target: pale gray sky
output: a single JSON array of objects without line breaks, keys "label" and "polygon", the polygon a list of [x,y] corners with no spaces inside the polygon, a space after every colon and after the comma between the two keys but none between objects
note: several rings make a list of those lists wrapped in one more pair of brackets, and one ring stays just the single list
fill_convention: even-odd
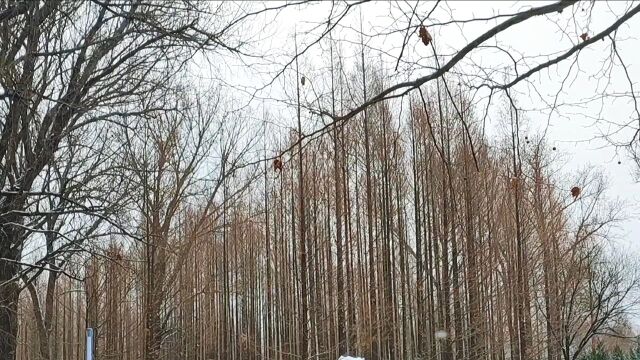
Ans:
[{"label": "pale gray sky", "polygon": [[[519,84],[512,90],[520,107],[532,110],[522,113],[532,134],[545,132],[548,143],[558,148],[559,170],[567,180],[581,168],[593,166],[604,172],[610,183],[609,196],[626,202],[628,219],[617,229],[616,249],[640,253],[640,214],[636,205],[640,199],[640,186],[632,174],[636,169],[625,153],[599,138],[604,134],[615,134],[615,141],[629,141],[634,133],[632,129],[620,130],[619,125],[636,119],[632,99],[627,96],[599,96],[605,94],[629,93],[629,82],[618,63],[609,69],[608,62],[611,58],[611,41],[607,40],[592,45],[575,57],[530,78],[531,82]],[[548,60],[546,56],[568,49],[580,41],[579,35],[584,32],[591,34],[603,30],[629,7],[625,1],[597,2],[592,10],[587,1],[559,13],[533,18],[502,33],[483,45],[498,45],[509,50],[517,61],[520,74],[535,64]],[[275,18],[270,15],[255,21],[256,28],[247,30],[257,51],[268,54],[268,59],[255,61],[250,68],[232,60],[216,66],[225,80],[236,85],[235,97],[244,103],[247,93],[268,82],[294,51],[294,31],[300,49],[317,37],[331,8],[330,2],[297,8],[288,8]],[[471,19],[513,13],[531,6],[543,6],[545,2],[509,2],[453,1],[442,3],[425,23],[431,30],[441,61],[445,61],[458,50],[480,34],[505,19],[429,27],[433,24],[456,19]],[[343,19],[332,36],[340,42],[341,51],[348,66],[354,65],[359,48],[360,18],[364,33],[370,35],[406,27],[413,2],[375,2],[361,6]],[[368,62],[382,62],[391,81],[398,82],[429,73],[431,50],[420,43],[415,33],[411,33],[409,43],[402,58],[410,63],[402,63],[397,73],[394,69],[404,32],[400,31],[387,36],[374,36],[364,38],[369,50]],[[284,100],[292,96],[291,91],[284,90],[291,80],[292,73],[287,73],[258,94],[250,106],[257,108],[264,107],[274,116],[269,132],[287,136],[286,128],[292,126],[293,109],[273,99]],[[327,88],[326,71],[328,60],[327,42],[321,42],[300,58],[301,70],[311,82],[314,92],[321,93]],[[640,75],[636,52],[640,43],[634,36],[640,29],[640,15],[622,26],[616,34],[618,50],[628,68],[631,79],[635,81]],[[479,67],[504,68],[513,75],[513,61],[504,53],[489,47],[473,52],[455,68],[456,72],[478,74]],[[505,123],[491,111],[487,127],[488,135],[494,134]],[[434,1],[419,2],[416,13],[422,18],[432,9]],[[488,91],[477,93],[478,109],[483,109]],[[478,84],[478,78],[466,77],[466,84]],[[317,122],[307,120],[307,130],[318,126]],[[304,97],[313,100],[314,94],[307,88]],[[568,180],[560,185],[569,189],[574,185]],[[549,110],[555,102],[557,111]],[[498,99],[496,108],[502,105]]]}]

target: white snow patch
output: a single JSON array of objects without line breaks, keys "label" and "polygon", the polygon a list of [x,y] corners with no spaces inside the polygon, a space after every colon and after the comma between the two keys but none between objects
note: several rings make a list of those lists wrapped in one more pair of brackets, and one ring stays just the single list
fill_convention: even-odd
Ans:
[{"label": "white snow patch", "polygon": [[364,358],[356,357],[345,356],[341,356],[338,360],[365,360]]},{"label": "white snow patch", "polygon": [[443,330],[437,330],[435,333],[435,337],[438,339],[443,339],[447,338],[448,334],[447,331]]}]

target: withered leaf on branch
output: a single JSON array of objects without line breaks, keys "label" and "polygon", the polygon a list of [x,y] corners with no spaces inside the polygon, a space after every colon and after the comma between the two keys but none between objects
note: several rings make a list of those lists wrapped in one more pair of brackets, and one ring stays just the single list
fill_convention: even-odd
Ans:
[{"label": "withered leaf on branch", "polygon": [[571,195],[572,195],[574,199],[578,197],[580,195],[581,191],[580,187],[574,186],[571,190]]},{"label": "withered leaf on branch", "polygon": [[429,45],[432,40],[433,40],[430,34],[424,25],[421,25],[419,29],[419,37],[421,38],[424,45]]},{"label": "withered leaf on branch", "polygon": [[274,159],[273,164],[274,171],[282,171],[283,167],[283,165],[282,160],[278,158],[279,159]]}]

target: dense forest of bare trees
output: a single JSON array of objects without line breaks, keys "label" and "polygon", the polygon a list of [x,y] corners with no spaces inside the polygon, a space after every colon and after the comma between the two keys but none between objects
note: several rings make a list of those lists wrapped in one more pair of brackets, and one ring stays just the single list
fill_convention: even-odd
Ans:
[{"label": "dense forest of bare trees", "polygon": [[[474,111],[460,90],[453,98],[446,95],[456,87],[443,82],[413,99],[404,115],[384,101],[373,106],[359,120],[334,130],[329,137],[308,144],[282,162],[282,169],[268,167],[254,182],[240,176],[220,181],[219,201],[190,203],[197,192],[195,164],[201,161],[198,145],[211,152],[204,133],[223,135],[200,106],[183,121],[178,114],[130,137],[125,157],[137,188],[141,242],[125,247],[117,236],[106,242],[103,254],[73,265],[69,271],[86,274],[85,282],[63,279],[52,299],[48,329],[39,333],[40,312],[37,297],[21,296],[18,359],[49,358],[82,359],[85,323],[97,329],[99,357],[107,359],[295,359],[305,352],[310,358],[333,359],[344,353],[364,355],[369,359],[430,358],[453,359],[574,359],[605,336],[623,336],[634,297],[630,294],[638,281],[624,263],[605,253],[608,228],[620,218],[620,209],[604,199],[605,182],[601,175],[590,170],[566,182],[554,177],[553,151],[540,138],[516,142],[517,119],[507,117],[508,130],[500,141],[490,142],[480,136]],[[374,90],[383,81],[369,71],[357,76]],[[344,78],[335,78],[335,106],[342,106]],[[28,289],[44,291],[46,284],[36,280]],[[582,187],[575,199],[569,190],[573,183]],[[135,145],[137,135],[147,140]]]},{"label": "dense forest of bare trees", "polygon": [[[540,16],[593,9],[595,2],[561,1],[491,18],[499,22],[450,56],[438,52],[436,35],[423,26],[441,1],[429,3],[425,14],[408,13],[404,39],[395,66],[418,68],[415,80],[399,81],[371,45],[376,37],[367,35],[361,18],[354,42],[339,38],[343,19],[365,4],[355,1],[332,6],[317,38],[293,36],[293,54],[283,64],[251,44],[256,39],[245,31],[255,19],[307,3],[272,4],[257,8],[237,3],[113,1],[0,1],[0,360],[85,359],[85,329],[94,328],[96,359],[336,359],[345,353],[371,360],[402,359],[575,360],[600,346],[629,347],[635,334],[632,325],[640,279],[634,259],[612,247],[612,230],[625,216],[624,206],[608,197],[606,176],[591,166],[571,175],[562,170],[565,163],[544,132],[531,131],[516,85],[529,83],[530,77],[571,57],[600,40],[611,41],[611,55],[628,79],[629,98],[635,100],[634,84],[616,44],[616,30],[640,10],[635,2],[603,29],[590,33],[564,51],[515,61],[512,70],[470,73],[460,62],[512,27]],[[219,73],[206,80],[189,77],[204,62],[233,58],[259,73],[264,62],[276,67],[268,83],[250,90],[230,86]],[[410,60],[406,47],[412,40],[431,52],[428,65]],[[284,88],[267,99],[260,92],[275,83]],[[487,116],[501,124],[490,136],[486,132]],[[625,147],[634,160],[636,135]],[[320,49],[318,59],[309,55],[315,45]],[[481,102],[479,90],[490,92]],[[548,112],[560,111],[555,101]]]}]

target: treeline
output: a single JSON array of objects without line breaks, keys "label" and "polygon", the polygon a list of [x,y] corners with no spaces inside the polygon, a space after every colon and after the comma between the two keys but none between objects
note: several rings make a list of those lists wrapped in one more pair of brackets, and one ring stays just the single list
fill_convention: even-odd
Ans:
[{"label": "treeline", "polygon": [[[129,145],[123,154],[131,180],[131,208],[137,215],[139,240],[130,244],[117,235],[87,259],[66,264],[72,273],[84,275],[81,282],[61,276],[52,288],[43,275],[24,290],[20,298],[18,359],[83,359],[85,326],[97,331],[96,359],[336,359],[342,354],[362,355],[367,359],[575,359],[609,338],[629,336],[628,315],[635,304],[631,291],[638,281],[623,260],[604,251],[609,229],[621,216],[620,208],[605,199],[606,180],[596,171],[587,170],[567,180],[557,175],[561,164],[545,140],[526,133],[517,112],[508,108],[498,115],[506,125],[499,140],[489,142],[467,94],[451,83],[440,81],[401,106],[391,101],[377,103],[351,121],[334,126],[327,135],[294,148],[275,167],[268,163],[258,172],[236,176],[222,176],[235,169],[229,148],[223,147],[219,182],[206,201],[191,201],[201,184],[191,180],[203,169],[196,164],[222,140],[197,141],[209,130],[223,134],[223,126],[206,116],[206,111],[163,117],[160,123],[124,137]],[[382,77],[369,70],[356,74],[362,81],[349,90],[343,77],[334,79],[330,107],[348,107],[346,92],[363,99],[383,84]],[[292,133],[289,143],[294,145],[300,132]],[[229,131],[223,140],[240,135]]]},{"label": "treeline", "polygon": [[608,350],[601,347],[597,347],[584,357],[584,360],[635,360],[640,358],[640,349],[637,347],[630,349],[626,351],[621,348],[616,348]]}]

